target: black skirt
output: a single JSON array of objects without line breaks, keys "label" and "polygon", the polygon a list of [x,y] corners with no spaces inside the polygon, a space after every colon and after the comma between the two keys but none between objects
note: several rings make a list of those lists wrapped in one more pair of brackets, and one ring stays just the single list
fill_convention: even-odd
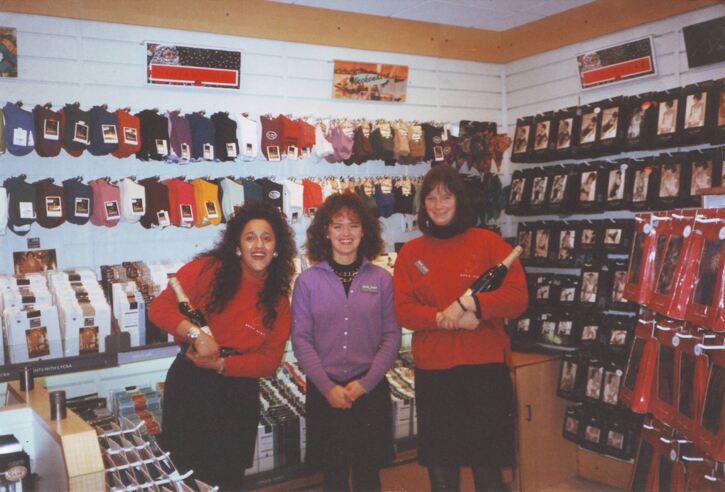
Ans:
[{"label": "black skirt", "polygon": [[[382,467],[392,462],[394,456],[393,439],[392,406],[388,382],[385,376],[370,392],[363,395],[355,401],[350,409],[337,409],[330,406],[326,399],[314,385],[309,383],[307,387],[306,404],[306,463],[315,469],[332,470],[355,463],[363,463],[371,467]],[[343,386],[347,383],[341,382]]]},{"label": "black skirt", "polygon": [[161,443],[163,448],[171,453],[171,459],[182,473],[190,469],[194,469],[194,477],[210,484],[232,487],[243,483],[245,469],[252,465],[259,419],[259,387],[257,378],[224,377],[211,370],[199,368],[179,354],[169,369],[165,384],[162,412],[162,428]]},{"label": "black skirt", "polygon": [[481,365],[464,365],[442,370],[429,370],[415,369],[416,408],[418,423],[418,462],[423,465],[472,465],[513,466],[515,459],[514,424],[514,393],[508,369],[505,364],[485,364]]}]

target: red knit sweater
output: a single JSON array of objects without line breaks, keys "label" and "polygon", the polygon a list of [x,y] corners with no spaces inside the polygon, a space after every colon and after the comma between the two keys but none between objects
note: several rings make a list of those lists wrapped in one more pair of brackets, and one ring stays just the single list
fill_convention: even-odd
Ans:
[{"label": "red knit sweater", "polygon": [[509,363],[510,342],[504,328],[503,318],[514,318],[527,308],[528,296],[524,271],[518,260],[513,263],[501,287],[497,290],[478,294],[482,317],[479,327],[474,330],[444,330],[436,328],[436,313],[445,309],[461,295],[479,275],[505,258],[512,249],[501,237],[490,231],[478,228],[470,228],[463,233],[447,239],[439,239],[425,235],[408,242],[400,251],[395,264],[394,289],[396,313],[402,326],[414,331],[412,345],[415,364],[422,369],[442,369],[460,365],[505,362]]},{"label": "red knit sweater", "polygon": [[[246,377],[266,377],[274,374],[281,361],[286,341],[289,335],[291,321],[289,299],[281,295],[276,305],[277,317],[270,331],[262,325],[262,313],[255,305],[257,301],[257,293],[262,286],[261,280],[244,274],[240,288],[222,312],[213,314],[204,309],[208,300],[216,266],[208,269],[203,269],[204,264],[214,260],[204,259],[197,259],[186,264],[177,272],[176,276],[191,302],[196,307],[204,314],[215,339],[219,345],[233,347],[244,354],[227,357],[224,375]],[[179,311],[176,298],[171,288],[167,287],[149,306],[148,314],[151,321],[161,328],[175,335],[178,324],[185,318]]]}]

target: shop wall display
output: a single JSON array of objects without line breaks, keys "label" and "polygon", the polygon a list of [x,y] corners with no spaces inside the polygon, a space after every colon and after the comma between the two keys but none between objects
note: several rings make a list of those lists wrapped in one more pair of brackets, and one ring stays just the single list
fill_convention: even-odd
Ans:
[{"label": "shop wall display", "polygon": [[[322,118],[422,121],[492,121],[502,125],[502,66],[425,57],[327,47],[218,35],[13,14],[6,14],[3,23],[17,27],[25,58],[19,79],[1,81],[5,102],[22,100],[26,110],[51,101],[55,110],[78,100],[82,109],[106,103],[111,110],[130,107],[130,113],[156,108],[161,112],[179,110],[184,114],[205,111],[208,117],[218,112],[247,113],[257,121],[266,114]],[[248,162],[195,162],[180,164],[90,155],[87,151],[77,159],[63,152],[49,160],[31,154],[19,158],[8,153],[0,155],[2,180],[26,173],[28,183],[52,177],[58,183],[82,175],[84,182],[107,176],[113,181],[126,177],[142,178],[157,176],[164,180],[180,176],[188,178],[235,176],[283,180],[289,178],[417,177],[425,174],[430,165],[388,166],[381,160],[350,167],[311,159],[268,161],[262,157]],[[59,268],[120,263],[128,260],[161,261],[167,259],[186,259],[212,244],[219,231],[218,227],[149,231],[127,222],[101,232],[66,223],[52,230],[34,229],[29,237],[39,237],[41,249],[56,249]],[[148,86],[145,75],[145,61],[138,53],[147,39],[167,45],[205,46],[244,51],[244,73],[239,91],[221,91],[203,87]],[[381,63],[409,67],[406,104],[374,103],[330,98],[334,59],[375,60]],[[384,220],[387,249],[418,234],[406,231],[400,214]],[[26,239],[10,233],[2,237],[4,251],[27,251]],[[0,256],[0,272],[12,273],[12,255],[4,254]],[[294,224],[298,244],[303,244],[306,220]]]}]

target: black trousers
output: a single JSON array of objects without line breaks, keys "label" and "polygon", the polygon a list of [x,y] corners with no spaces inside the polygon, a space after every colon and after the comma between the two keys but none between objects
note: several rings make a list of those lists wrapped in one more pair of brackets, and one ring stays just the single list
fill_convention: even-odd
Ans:
[{"label": "black trousers", "polygon": [[171,453],[171,459],[181,472],[193,469],[194,477],[211,485],[217,485],[233,490],[239,490],[243,485],[244,471],[252,464],[259,419],[259,393],[258,380],[254,378],[223,377],[212,370],[200,369],[180,354],[168,371],[165,386],[162,413],[162,432],[160,440],[163,448]]}]

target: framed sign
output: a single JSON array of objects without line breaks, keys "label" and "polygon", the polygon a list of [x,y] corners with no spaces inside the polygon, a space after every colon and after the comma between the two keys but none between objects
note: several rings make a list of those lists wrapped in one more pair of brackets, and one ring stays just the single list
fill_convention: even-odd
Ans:
[{"label": "framed sign", "polygon": [[391,102],[406,102],[408,72],[408,66],[391,65],[351,61],[335,60],[333,76],[333,98],[386,101]]},{"label": "framed sign", "polygon": [[241,51],[234,51],[193,47],[147,42],[146,47],[147,69],[147,83],[162,85],[176,85],[240,89]]},{"label": "framed sign", "polygon": [[577,56],[580,84],[582,89],[587,89],[604,85],[631,80],[637,78],[656,75],[656,71],[653,44],[651,37],[648,37],[622,44],[580,54]]},{"label": "framed sign", "polygon": [[689,67],[692,68],[721,62],[725,60],[725,15],[721,17],[703,22],[683,27],[683,34]]},{"label": "framed sign", "polygon": [[17,33],[15,28],[4,27],[0,27],[0,77],[18,77],[17,61]]}]

